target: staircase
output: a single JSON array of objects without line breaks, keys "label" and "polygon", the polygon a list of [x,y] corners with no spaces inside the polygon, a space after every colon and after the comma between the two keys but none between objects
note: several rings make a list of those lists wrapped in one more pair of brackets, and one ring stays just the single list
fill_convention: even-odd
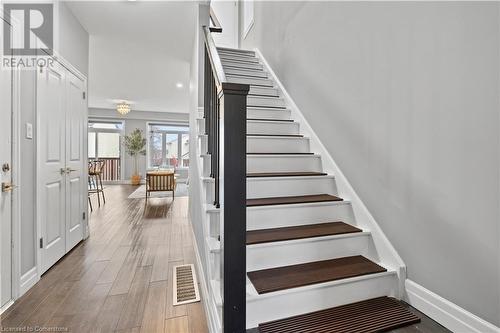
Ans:
[{"label": "staircase", "polygon": [[[304,135],[291,103],[263,60],[252,51],[217,48],[228,82],[250,84],[247,105],[247,329],[259,328],[261,332],[382,332],[415,323],[420,320],[405,308],[397,299],[401,297],[405,266],[398,264],[398,257],[377,225],[367,215],[356,196],[341,173],[334,174],[336,166],[324,168],[323,153],[310,149],[318,145],[312,137]],[[220,286],[219,210],[207,203],[208,229],[210,235],[207,239],[211,265],[211,290],[216,297],[218,306],[222,306]],[[202,154],[205,195],[209,204],[213,199],[213,179],[209,177],[210,155]],[[199,152],[206,152],[207,139],[203,119],[198,119]],[[352,201],[343,194],[357,199]],[[339,183],[344,190],[339,192]]]}]

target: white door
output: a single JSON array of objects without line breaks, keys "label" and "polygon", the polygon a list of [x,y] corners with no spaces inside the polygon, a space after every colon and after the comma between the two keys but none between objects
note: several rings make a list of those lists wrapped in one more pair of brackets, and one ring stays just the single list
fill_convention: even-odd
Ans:
[{"label": "white door", "polygon": [[65,81],[65,69],[55,62],[53,67],[44,68],[37,71],[37,104],[38,144],[37,202],[39,221],[40,249],[40,274],[44,272],[66,253],[65,194],[66,178],[65,141],[65,109],[64,105]]},{"label": "white door", "polygon": [[[0,182],[6,186],[11,185],[12,177],[12,138],[11,134],[12,128],[12,75],[11,71],[0,69]],[[5,191],[0,192],[0,282],[1,286],[0,291],[0,308],[12,299],[12,253],[11,240],[12,234],[11,230],[12,224],[12,193],[10,188],[6,188]],[[0,33],[3,33],[3,21],[0,17]],[[0,48],[1,55],[3,53],[3,44]]]},{"label": "white door", "polygon": [[73,74],[68,71],[67,76],[66,105],[66,168],[67,168],[66,181],[66,253],[68,251],[81,241],[83,237],[83,222],[84,203],[86,206],[86,198],[84,198],[84,190],[87,186],[84,151],[84,140],[86,137],[84,130],[86,127],[86,103],[84,97],[85,85],[83,81]]}]

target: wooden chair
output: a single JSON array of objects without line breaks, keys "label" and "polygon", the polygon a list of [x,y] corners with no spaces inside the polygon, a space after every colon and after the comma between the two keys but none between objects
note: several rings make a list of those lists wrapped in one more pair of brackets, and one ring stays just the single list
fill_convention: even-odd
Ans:
[{"label": "wooden chair", "polygon": [[149,196],[150,196],[151,192],[155,192],[172,191],[173,201],[175,198],[175,193],[176,185],[175,176],[174,172],[170,171],[151,171],[146,173],[146,200],[145,204],[147,205],[147,201]]}]

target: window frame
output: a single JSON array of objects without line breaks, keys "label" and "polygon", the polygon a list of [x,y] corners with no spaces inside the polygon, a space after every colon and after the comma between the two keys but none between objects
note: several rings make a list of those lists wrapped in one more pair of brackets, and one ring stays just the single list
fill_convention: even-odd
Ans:
[{"label": "window frame", "polygon": [[[187,167],[182,167],[182,155],[183,151],[182,146],[182,134],[189,134],[189,124],[185,123],[164,123],[152,122],[147,124],[147,149],[146,153],[147,163],[147,169],[155,169],[159,166],[151,166],[151,141],[152,133],[161,133],[162,141],[162,162],[159,167],[167,167],[166,160],[167,162],[166,153],[166,135],[173,134],[177,135],[177,155],[178,166],[172,166],[176,169],[186,169]],[[187,131],[165,130],[152,130],[152,126],[162,126],[185,127]]]},{"label": "window frame", "polygon": [[95,123],[112,124],[116,124],[121,126],[121,128],[111,129],[102,129],[98,128],[96,129],[88,127],[88,133],[95,133],[95,158],[88,157],[88,146],[87,149],[87,157],[89,161],[92,160],[99,159],[99,153],[98,149],[99,141],[98,137],[99,137],[98,133],[118,133],[120,136],[119,150],[119,154],[118,158],[120,161],[120,170],[119,179],[123,181],[124,169],[124,157],[123,150],[121,144],[121,139],[123,135],[125,129],[125,125],[123,121],[107,121],[96,119],[88,119],[88,125]]}]

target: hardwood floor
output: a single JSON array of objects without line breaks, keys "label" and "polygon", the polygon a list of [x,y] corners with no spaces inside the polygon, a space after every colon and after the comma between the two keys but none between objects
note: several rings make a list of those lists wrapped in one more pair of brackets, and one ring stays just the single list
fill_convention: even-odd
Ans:
[{"label": "hardwood floor", "polygon": [[105,187],[107,203],[99,208],[95,205],[90,221],[90,237],[75,248],[46,273],[38,283],[0,317],[0,327],[4,330],[8,327],[55,327],[74,332],[136,332],[199,333],[208,332],[203,306],[199,303],[177,306],[172,306],[172,269],[176,264],[195,263],[194,244],[190,225],[188,221],[188,197],[175,198],[173,204],[171,198],[151,199],[145,212],[143,199],[126,199],[137,187],[116,185]]}]

